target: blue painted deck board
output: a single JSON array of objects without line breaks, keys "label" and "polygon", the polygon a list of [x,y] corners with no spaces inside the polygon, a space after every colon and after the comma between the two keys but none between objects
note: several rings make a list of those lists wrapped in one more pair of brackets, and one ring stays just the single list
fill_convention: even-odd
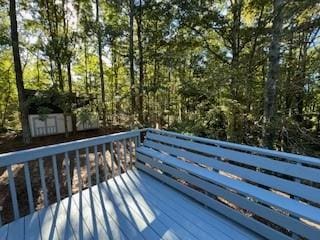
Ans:
[{"label": "blue painted deck board", "polygon": [[156,239],[175,240],[182,239],[245,240],[262,239],[256,235],[216,213],[206,208],[182,194],[144,173],[137,170],[133,170],[99,185],[83,191],[48,207],[11,223],[0,228],[0,240],[15,239],[19,235],[20,239],[123,239]]},{"label": "blue painted deck board", "polygon": [[[139,190],[144,196],[157,204],[157,203],[162,201],[162,205],[164,204],[177,211],[178,211],[181,217],[191,220],[202,230],[210,233],[214,232],[216,237],[219,239],[234,239],[234,236],[237,236],[236,239],[256,239],[257,236],[252,236],[252,233],[247,234],[245,230],[240,228],[240,229],[236,226],[229,224],[230,220],[225,220],[223,216],[219,216],[208,213],[211,212],[199,205],[194,203],[194,201],[186,197],[184,198],[176,191],[174,189],[168,188],[163,184],[151,177],[145,174],[138,171],[134,171],[122,176],[131,189],[134,182],[139,184]],[[157,190],[161,189],[161,191]]]}]

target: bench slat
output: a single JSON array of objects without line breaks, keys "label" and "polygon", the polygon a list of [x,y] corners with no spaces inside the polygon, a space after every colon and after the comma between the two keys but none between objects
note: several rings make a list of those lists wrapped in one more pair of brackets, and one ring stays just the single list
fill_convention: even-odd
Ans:
[{"label": "bench slat", "polygon": [[[169,137],[159,135],[151,133],[147,133],[146,139],[149,139],[165,143],[168,143],[176,146],[203,153],[227,159],[244,164],[269,170],[298,178],[300,178],[315,182],[320,183],[320,177],[319,170],[306,167],[299,165],[289,163],[275,160],[269,158],[236,151],[207,145],[180,139]],[[305,173],[302,175],[301,173]]]},{"label": "bench slat", "polygon": [[148,128],[148,131],[154,133],[173,137],[177,137],[193,141],[202,142],[202,143],[211,144],[222,147],[237,150],[244,151],[266,156],[286,159],[301,163],[302,164],[306,164],[320,167],[320,159],[318,158],[307,156],[284,152],[257,147],[225,141],[210,139],[201,137],[185,135],[179,133],[168,131],[156,129]]},{"label": "bench slat", "polygon": [[236,205],[240,207],[256,214],[272,222],[274,222],[278,225],[307,237],[310,239],[314,239],[316,240],[320,233],[320,231],[305,224],[303,224],[298,220],[282,214],[277,212],[273,210],[241,196],[226,189],[217,186],[186,173],[174,168],[164,164],[160,163],[152,158],[138,153],[138,157],[139,161],[150,164],[150,165],[170,174],[174,176],[185,180],[192,184],[205,190],[217,196],[220,196]]},{"label": "bench slat", "polygon": [[[266,174],[253,170],[224,162],[212,157],[209,157],[183,150],[183,149],[170,146],[151,141],[145,141],[143,146],[145,146],[172,154],[176,156],[185,158],[199,164],[203,164],[213,168],[217,170],[222,170],[251,181],[275,189],[279,190],[283,192],[298,196],[316,203],[320,203],[320,189],[314,188],[304,184],[297,182],[291,181],[275,176]],[[300,191],[302,187],[304,190]]]},{"label": "bench slat", "polygon": [[261,202],[274,206],[289,212],[300,217],[307,219],[316,223],[320,223],[320,210],[314,207],[310,206],[300,203],[295,200],[283,197],[276,194],[260,188],[241,181],[234,180],[211,171],[211,172],[203,168],[182,161],[168,155],[162,154],[154,150],[142,147],[137,150],[143,154],[155,157],[167,164],[169,164],[175,167],[183,169],[191,173],[225,187],[228,188],[234,189],[234,190],[257,199]]}]

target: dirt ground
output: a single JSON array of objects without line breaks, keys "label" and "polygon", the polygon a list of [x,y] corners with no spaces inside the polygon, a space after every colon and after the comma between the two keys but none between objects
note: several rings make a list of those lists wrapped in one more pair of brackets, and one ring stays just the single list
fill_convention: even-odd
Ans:
[{"label": "dirt ground", "polygon": [[[105,131],[100,130],[81,132],[76,135],[66,138],[62,135],[52,136],[33,139],[32,145],[24,145],[19,137],[9,136],[4,140],[3,135],[0,139],[0,152],[6,152],[53,144],[58,143],[108,134],[123,130],[118,128]],[[72,191],[74,193],[79,191],[80,185],[84,189],[88,187],[88,174],[86,162],[86,154],[84,148],[79,151],[80,157],[80,178],[78,177],[75,156],[75,151],[68,152],[68,156],[70,160],[70,171]],[[11,200],[8,181],[8,174],[6,168],[0,168],[0,215],[3,223],[9,222],[13,220],[13,213]],[[24,168],[23,164],[13,165],[13,169],[20,213],[20,217],[29,214],[29,208],[25,180]],[[34,204],[36,210],[40,209],[44,207],[44,197],[41,185],[39,167],[39,160],[29,161],[30,174]],[[103,159],[102,146],[98,146],[99,182],[112,177],[112,167],[110,149],[110,145],[107,144],[105,157]],[[45,172],[45,177],[49,203],[53,203],[57,201],[54,179],[52,157],[43,157]],[[118,169],[117,161],[119,156],[121,172],[123,172],[133,164],[134,156],[130,159],[129,152],[129,144],[132,144],[132,149],[134,149],[134,143],[127,141],[126,149],[127,149],[126,159],[124,159],[124,145],[121,141],[119,144],[119,155],[117,151],[116,143],[114,143],[114,172],[117,173]],[[60,187],[61,199],[68,196],[67,184],[66,163],[64,154],[56,155]],[[92,184],[97,183],[94,150],[92,146],[89,150],[90,173]]]},{"label": "dirt ground", "polygon": [[67,137],[63,134],[39,137],[32,138],[32,143],[27,145],[22,142],[21,134],[15,133],[17,132],[0,133],[0,153],[2,153],[20,150],[48,145],[65,142],[86,138],[104,135],[124,131],[128,129],[118,126],[106,129],[97,129],[77,132],[74,136],[71,132],[69,137]]}]

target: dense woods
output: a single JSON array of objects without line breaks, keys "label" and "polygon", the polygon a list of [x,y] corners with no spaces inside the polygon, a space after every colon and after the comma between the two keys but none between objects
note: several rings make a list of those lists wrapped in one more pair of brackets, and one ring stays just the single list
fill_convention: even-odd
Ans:
[{"label": "dense woods", "polygon": [[[73,94],[90,98],[90,114],[99,114],[102,129],[117,123],[132,128],[138,126],[155,126],[208,137],[314,155],[319,155],[320,143],[320,5],[317,0],[290,1],[286,0],[235,0],[221,1],[191,0],[185,1],[173,0],[11,0],[0,0],[0,127],[2,132],[23,130],[26,143],[30,138],[26,121],[28,102],[24,97],[24,88],[61,93],[60,105],[66,118],[71,115],[74,125],[79,114],[71,102]],[[50,113],[49,109],[38,109],[44,115]]]}]

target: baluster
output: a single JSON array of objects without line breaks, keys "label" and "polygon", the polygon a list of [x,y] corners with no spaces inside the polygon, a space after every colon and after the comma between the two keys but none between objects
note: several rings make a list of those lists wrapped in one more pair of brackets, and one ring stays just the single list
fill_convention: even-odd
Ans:
[{"label": "baluster", "polygon": [[44,198],[44,204],[46,208],[48,205],[48,200],[47,189],[45,179],[45,172],[44,167],[43,160],[44,159],[40,158],[38,160],[39,163],[40,177],[42,189],[43,194]]},{"label": "baluster", "polygon": [[121,166],[120,151],[120,145],[118,140],[116,143],[117,150],[117,154],[118,166],[118,175],[122,174],[121,173]]},{"label": "baluster", "polygon": [[95,144],[94,149],[94,159],[95,163],[96,179],[96,184],[99,184],[100,180],[99,171],[99,161],[97,151],[97,147]]},{"label": "baluster", "polygon": [[68,154],[68,152],[65,152],[65,162],[66,168],[67,184],[68,192],[68,196],[71,197],[72,193],[71,179],[70,174],[70,160]]},{"label": "baluster", "polygon": [[76,163],[77,171],[79,186],[79,190],[81,193],[82,189],[82,180],[80,168],[80,163],[79,150],[76,150]]},{"label": "baluster", "polygon": [[139,132],[138,135],[137,140],[138,142],[136,147],[139,147],[141,143],[141,132]]},{"label": "baluster", "polygon": [[52,158],[53,169],[54,177],[55,188],[56,192],[56,197],[58,203],[61,199],[60,190],[60,186],[58,174],[57,164],[56,155],[53,155]]},{"label": "baluster", "polygon": [[17,197],[16,189],[14,180],[14,176],[12,170],[12,166],[10,165],[8,166],[7,167],[8,175],[9,179],[9,183],[10,191],[13,207],[14,214],[14,218],[17,219],[19,218],[19,211]]},{"label": "baluster", "polygon": [[108,166],[106,158],[105,154],[106,156],[106,145],[104,144],[103,143],[102,148],[103,162],[104,168],[104,172],[105,180],[109,179],[108,178],[108,172],[107,170]]},{"label": "baluster", "polygon": [[126,139],[123,140],[124,154],[124,170],[126,173],[127,169],[127,143]]},{"label": "baluster", "polygon": [[8,174],[9,178],[9,183],[11,198],[13,209],[14,219],[18,219],[19,217],[19,210],[17,196],[16,187],[14,181],[14,176],[12,170],[11,165],[7,167]]},{"label": "baluster", "polygon": [[130,169],[132,169],[133,163],[133,154],[132,143],[132,139],[130,139],[129,142],[129,148],[130,156],[129,154],[130,160]]},{"label": "baluster", "polygon": [[91,187],[91,175],[90,164],[89,153],[89,149],[87,146],[86,151],[86,165],[87,169],[88,181],[88,186]]},{"label": "baluster", "polygon": [[113,142],[111,142],[110,145],[110,150],[111,160],[112,174],[112,178],[114,178],[114,173],[115,175],[114,170],[114,153],[113,146]]},{"label": "baluster", "polygon": [[24,173],[26,182],[27,192],[28,197],[29,209],[30,213],[33,213],[34,211],[33,197],[32,190],[30,175],[29,166],[28,162],[25,162],[24,165]]}]

